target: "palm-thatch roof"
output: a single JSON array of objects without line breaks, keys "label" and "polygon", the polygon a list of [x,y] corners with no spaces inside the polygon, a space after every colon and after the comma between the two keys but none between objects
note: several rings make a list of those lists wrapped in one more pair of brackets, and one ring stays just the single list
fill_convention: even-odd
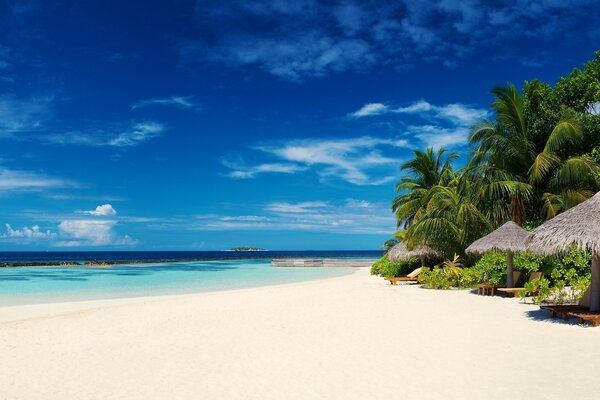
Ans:
[{"label": "palm-thatch roof", "polygon": [[540,254],[551,254],[568,251],[571,246],[575,245],[580,249],[591,251],[593,254],[600,255],[600,191],[593,197],[545,222],[534,230],[527,241],[527,245],[528,249]]},{"label": "palm-thatch roof", "polygon": [[408,259],[413,258],[432,258],[443,257],[443,253],[440,252],[428,246],[424,245],[418,246],[411,250],[408,250],[407,244],[405,242],[401,242],[388,251],[387,255],[390,260],[395,261]]},{"label": "palm-thatch roof", "polygon": [[482,254],[486,252],[493,251],[514,252],[526,250],[526,240],[530,234],[513,221],[508,221],[499,228],[487,235],[477,240],[467,247],[466,252],[470,254]]}]

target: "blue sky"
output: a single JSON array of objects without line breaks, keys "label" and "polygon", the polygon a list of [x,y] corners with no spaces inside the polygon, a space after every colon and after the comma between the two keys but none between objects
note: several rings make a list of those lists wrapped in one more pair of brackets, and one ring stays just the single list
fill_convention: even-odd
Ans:
[{"label": "blue sky", "polygon": [[395,229],[390,207],[399,166],[416,149],[444,146],[467,156],[466,138],[470,124],[489,116],[490,90],[495,85],[538,78],[552,83],[593,56],[600,38],[599,11],[594,1],[362,1],[126,1],[0,1],[0,250],[83,250],[92,249],[217,250],[237,246],[257,246],[272,249],[376,249]]}]

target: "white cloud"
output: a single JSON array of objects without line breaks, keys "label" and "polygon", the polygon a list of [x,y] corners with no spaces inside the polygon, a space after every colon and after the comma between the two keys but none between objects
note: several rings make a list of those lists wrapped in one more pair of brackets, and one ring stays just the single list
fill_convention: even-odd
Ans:
[{"label": "white cloud", "polygon": [[95,210],[85,211],[83,211],[83,214],[85,214],[97,216],[112,216],[117,214],[117,212],[113,207],[111,204],[105,204],[97,206]]},{"label": "white cloud", "polygon": [[109,146],[124,147],[133,146],[141,143],[158,136],[165,130],[164,125],[156,122],[143,122],[134,124],[130,129],[117,134],[116,136],[107,142]]},{"label": "white cloud", "polygon": [[15,191],[39,191],[59,188],[63,188],[77,186],[74,182],[60,178],[51,177],[35,172],[30,171],[12,170],[0,167],[0,193]]},{"label": "white cloud", "polygon": [[81,145],[99,147],[105,146],[110,147],[132,147],[143,143],[159,136],[167,129],[162,123],[151,121],[133,123],[125,127],[118,127],[107,130],[92,130],[86,133],[80,132],[71,132],[59,134],[48,134],[41,136],[36,138],[49,144],[66,145]]},{"label": "white cloud", "polygon": [[66,244],[70,247],[85,245],[90,246],[128,245],[132,245],[138,243],[127,235],[119,238],[113,230],[118,221],[112,220],[78,219],[80,220],[67,220],[60,222],[58,227],[61,237],[67,239],[60,242],[58,245],[63,246]]},{"label": "white cloud", "polygon": [[408,142],[402,139],[394,138],[377,138],[365,136],[364,137],[337,139],[309,139],[293,140],[286,142],[259,146],[255,148],[285,163],[265,163],[252,166],[242,166],[238,163],[222,160],[222,165],[233,170],[225,175],[234,178],[254,178],[261,173],[294,173],[311,169],[315,171],[321,179],[338,178],[357,185],[379,185],[388,182],[392,179],[393,166],[399,162],[398,158],[385,155],[384,153],[408,147]]},{"label": "white cloud", "polygon": [[424,100],[419,100],[407,106],[392,109],[380,103],[369,103],[350,115],[357,117],[363,117],[376,115],[397,113],[402,114],[413,114],[432,119],[444,120],[460,126],[470,126],[480,121],[489,115],[488,110],[459,103],[453,103],[440,106],[434,105]]},{"label": "white cloud", "polygon": [[[411,125],[406,128],[404,133],[408,136],[418,139],[427,146],[437,148],[448,146],[462,146],[466,144],[469,130],[473,125],[481,121],[489,116],[489,112],[484,109],[459,103],[453,103],[442,105],[435,105],[423,100],[418,100],[406,106],[394,108],[387,107],[374,114],[370,114],[366,113],[365,116],[386,114],[390,118],[398,117],[398,115],[410,115],[421,119],[426,122],[422,125]],[[364,108],[370,105],[367,104]]]},{"label": "white cloud", "polygon": [[379,103],[370,103],[366,104],[358,110],[348,115],[354,118],[359,118],[367,116],[382,114],[388,110],[388,108],[385,104]]},{"label": "white cloud", "polygon": [[421,126],[410,126],[407,128],[407,132],[424,143],[426,147],[433,147],[434,149],[445,148],[453,148],[465,145],[468,139],[469,129],[464,127],[444,128],[438,126],[426,125]]},{"label": "white cloud", "polygon": [[36,239],[54,238],[56,234],[51,232],[50,230],[42,231],[40,227],[37,225],[32,226],[31,228],[26,226],[21,229],[13,229],[10,224],[5,224],[6,228],[6,233],[0,234],[0,238],[11,238]]},{"label": "white cloud", "polygon": [[231,66],[250,65],[257,65],[274,75],[294,81],[300,80],[306,77],[321,77],[332,71],[341,72],[351,69],[357,69],[358,65],[365,67],[372,64],[375,60],[370,44],[359,38],[352,38],[336,40],[327,36],[318,36],[310,33],[287,38],[258,38],[249,42],[242,37],[232,36],[225,36],[220,48],[207,51],[204,46],[199,46],[194,42],[185,44],[179,51],[187,58],[209,57],[213,61],[219,61]]},{"label": "white cloud", "polygon": [[381,151],[408,147],[408,142],[402,139],[365,137],[337,139],[310,139],[294,140],[280,144],[260,146],[256,148],[283,160],[313,168],[321,178],[333,177],[342,179],[350,183],[358,185],[373,185],[382,184],[391,180],[390,176],[381,176],[381,167],[389,166],[399,163],[398,159],[383,155]]},{"label": "white cloud", "polygon": [[387,235],[395,228],[395,219],[387,203],[375,203],[363,200],[348,199],[341,202],[313,201],[293,202],[283,201],[270,203],[263,206],[262,215],[242,216],[203,215],[194,220],[172,221],[153,228],[158,229],[178,229],[198,231],[234,231],[238,230],[325,232],[343,234],[368,234]]},{"label": "white cloud", "polygon": [[[342,0],[333,2],[252,0],[230,1],[196,0],[196,20],[199,29],[180,44],[180,53],[185,61],[202,63],[207,61],[218,62],[233,67],[245,67],[253,65],[276,76],[292,80],[323,76],[338,72],[364,70],[378,63],[397,66],[401,69],[409,64],[434,62],[451,67],[459,66],[470,55],[498,52],[511,47],[524,37],[536,40],[560,40],[565,43],[593,42],[596,29],[596,2],[592,0],[505,1],[495,2],[471,0],[393,1],[389,2]],[[523,55],[515,52],[508,56],[518,60]],[[527,54],[536,57],[540,50],[535,49]],[[255,29],[259,25],[266,29]]]},{"label": "white cloud", "polygon": [[[48,216],[41,219],[52,220],[61,219],[57,227],[59,232],[55,233],[50,230],[42,231],[38,225],[14,230],[10,224],[6,224],[6,233],[0,234],[0,238],[17,243],[26,244],[43,240],[52,246],[65,247],[98,246],[133,246],[139,242],[128,235],[120,236],[115,229],[119,221],[115,219],[100,219],[88,217],[75,217],[71,214],[57,217]],[[94,217],[105,216],[113,216],[117,213],[110,204],[99,206],[94,211],[76,212],[90,215]]]},{"label": "white cloud", "polygon": [[33,97],[28,99],[19,99],[12,96],[4,95],[0,97],[0,135],[9,137],[19,133],[33,132],[38,131],[43,128],[44,124],[49,118],[51,114],[51,104],[54,98],[50,96]]},{"label": "white cloud", "polygon": [[418,100],[420,101],[415,102],[410,105],[405,107],[401,107],[393,111],[400,113],[421,113],[430,111],[432,107],[431,104],[426,101],[422,100]]},{"label": "white cloud", "polygon": [[327,208],[331,206],[328,202],[318,201],[313,201],[311,202],[301,202],[297,203],[279,202],[270,203],[266,208],[267,211],[278,213],[307,213],[312,211]]},{"label": "white cloud", "polygon": [[193,96],[173,96],[165,98],[156,98],[144,100],[139,101],[131,105],[131,109],[134,110],[150,106],[160,105],[165,106],[174,106],[185,109],[198,109],[199,105],[192,101]]},{"label": "white cloud", "polygon": [[237,179],[248,179],[253,178],[262,173],[284,173],[289,174],[305,170],[307,168],[297,164],[269,163],[261,164],[253,166],[246,166],[239,163],[232,162],[222,158],[221,163],[228,168],[233,170],[226,174],[229,177]]}]

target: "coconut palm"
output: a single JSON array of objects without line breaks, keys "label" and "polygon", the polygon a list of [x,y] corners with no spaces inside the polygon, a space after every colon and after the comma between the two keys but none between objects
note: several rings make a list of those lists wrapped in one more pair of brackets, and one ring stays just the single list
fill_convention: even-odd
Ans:
[{"label": "coconut palm", "polygon": [[581,140],[581,131],[576,118],[562,119],[556,124],[545,140],[535,137],[528,128],[528,122],[524,114],[523,99],[514,85],[496,88],[491,92],[497,97],[492,105],[496,115],[496,122],[485,121],[474,127],[470,135],[470,143],[477,146],[473,156],[467,173],[480,184],[482,201],[487,203],[488,217],[497,225],[509,219],[522,225],[526,218],[528,209],[546,218],[551,218],[559,212],[578,204],[593,195],[598,187],[595,176],[599,168],[593,161],[583,156],[568,157],[568,148]]},{"label": "coconut palm", "polygon": [[421,213],[415,217],[412,224],[406,228],[405,239],[409,245],[424,244],[440,250],[446,254],[458,253],[463,254],[466,247],[476,239],[491,229],[491,224],[485,213],[480,207],[477,188],[468,175],[459,172],[446,186],[437,185],[428,190],[423,197],[428,200]]},{"label": "coconut palm", "polygon": [[415,157],[401,166],[401,170],[410,173],[402,177],[400,182],[396,186],[396,192],[399,193],[392,203],[392,208],[396,216],[398,227],[405,227],[411,225],[413,221],[425,212],[425,207],[428,202],[428,195],[434,186],[446,186],[453,176],[452,162],[459,156],[455,153],[451,153],[445,156],[446,150],[441,148],[436,152],[431,148],[427,148],[425,152],[414,150]]}]

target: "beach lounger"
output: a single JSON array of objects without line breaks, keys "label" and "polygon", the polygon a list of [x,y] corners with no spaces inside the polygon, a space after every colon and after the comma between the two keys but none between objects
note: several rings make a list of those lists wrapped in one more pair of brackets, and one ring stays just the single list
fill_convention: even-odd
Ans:
[{"label": "beach lounger", "polygon": [[[514,288],[498,288],[498,291],[510,297],[514,297],[518,294],[520,290],[525,289],[522,287],[516,287]],[[530,282],[536,279],[540,279],[542,277],[542,273],[540,272],[532,272],[529,278],[529,282]]]},{"label": "beach lounger", "polygon": [[391,285],[395,285],[398,282],[418,282],[418,276],[421,272],[422,270],[421,268],[417,268],[406,276],[396,277],[392,277],[384,278],[389,281]]},{"label": "beach lounger", "polygon": [[[478,285],[478,295],[484,295],[488,294],[492,296],[494,296],[497,289],[503,287],[501,286],[493,285],[486,283]],[[517,283],[519,280],[521,276],[521,272],[519,271],[514,271],[513,274],[513,282]]]},{"label": "beach lounger", "polygon": [[572,317],[578,318],[580,324],[583,324],[588,321],[594,326],[598,326],[600,323],[600,315],[598,316],[593,312],[589,312],[589,288],[579,300],[578,304],[562,305],[540,305],[540,308],[548,310],[553,318],[559,315],[567,322]]},{"label": "beach lounger", "polygon": [[587,312],[589,308],[576,304],[569,305],[541,305],[540,308],[544,309],[549,311],[552,318],[556,318],[559,314],[563,320],[568,321],[573,313]]},{"label": "beach lounger", "polygon": [[568,315],[570,317],[574,317],[578,319],[579,324],[583,325],[587,322],[591,324],[594,328],[600,326],[600,311],[590,311],[589,310],[585,311],[569,312]]}]

